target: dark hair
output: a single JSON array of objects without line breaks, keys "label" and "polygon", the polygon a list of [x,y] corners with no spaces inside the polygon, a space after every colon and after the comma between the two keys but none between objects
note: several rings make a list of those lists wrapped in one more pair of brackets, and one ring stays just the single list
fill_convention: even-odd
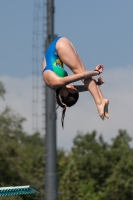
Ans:
[{"label": "dark hair", "polygon": [[61,96],[60,95],[59,93],[60,89],[57,89],[56,92],[56,101],[59,107],[60,106],[63,108],[62,113],[61,121],[62,123],[62,127],[64,127],[64,120],[66,109],[66,107],[70,107],[74,105],[78,100],[79,96],[79,93],[75,91],[76,92],[72,93],[71,92],[67,90],[67,87],[66,89],[68,93],[69,94],[65,97]]}]

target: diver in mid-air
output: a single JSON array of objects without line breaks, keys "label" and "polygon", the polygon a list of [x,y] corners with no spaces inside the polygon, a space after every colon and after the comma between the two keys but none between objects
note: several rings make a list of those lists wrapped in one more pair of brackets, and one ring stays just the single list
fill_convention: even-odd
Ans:
[{"label": "diver in mid-air", "polygon": [[[45,82],[48,87],[55,91],[57,104],[63,108],[62,115],[62,126],[63,126],[66,107],[70,107],[74,105],[77,101],[79,97],[79,93],[77,92],[89,91],[93,97],[100,117],[101,117],[103,121],[105,117],[109,118],[108,108],[109,102],[109,100],[104,98],[99,86],[104,83],[103,78],[99,77],[97,82],[93,77],[98,75],[102,73],[104,69],[103,65],[100,64],[96,66],[96,68],[92,71],[87,71],[84,66],[75,49],[71,42],[66,38],[64,37],[57,37],[51,44],[48,48],[45,54],[42,66],[43,70],[43,78]],[[67,72],[65,71],[63,67],[63,63],[71,69],[71,70],[74,74],[68,76]],[[77,81],[78,81],[78,79],[82,81],[84,85],[76,85],[70,84]]]}]

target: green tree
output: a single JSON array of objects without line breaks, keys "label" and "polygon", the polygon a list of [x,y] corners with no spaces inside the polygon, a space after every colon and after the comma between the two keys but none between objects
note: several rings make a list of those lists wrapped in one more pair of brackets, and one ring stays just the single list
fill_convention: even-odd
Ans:
[{"label": "green tree", "polygon": [[93,200],[109,199],[110,200],[119,200],[119,199],[123,200],[132,199],[133,197],[132,179],[133,173],[132,174],[133,162],[133,150],[130,146],[131,138],[125,130],[119,130],[118,135],[112,139],[112,144],[108,145],[103,139],[102,136],[96,137],[96,132],[94,131],[90,134],[88,133],[84,135],[79,133],[74,139],[74,144],[72,150],[75,161],[80,177],[81,184],[81,188],[84,200],[90,199]]},{"label": "green tree", "polygon": [[102,136],[100,136],[98,140],[96,137],[97,135],[96,131],[94,131],[90,134],[88,133],[84,135],[82,134],[78,134],[74,139],[74,145],[72,149],[78,170],[80,175],[80,179],[82,180],[84,184],[86,184],[92,180],[95,190],[95,192],[99,191],[102,187],[104,184],[105,180],[108,175],[109,171],[109,162],[107,162],[106,156],[105,156],[107,152],[109,147],[103,140]]},{"label": "green tree", "polygon": [[79,175],[74,161],[72,157],[68,158],[70,159],[68,167],[64,174],[64,177],[63,175],[61,182],[60,180],[60,185],[59,189],[60,193],[59,199],[62,200],[81,200],[82,198],[81,199],[80,183]]},{"label": "green tree", "polygon": [[65,150],[63,148],[59,148],[58,150],[57,148],[57,163],[58,177],[58,182],[60,183],[61,180],[68,166],[69,162],[69,153]]},{"label": "green tree", "polygon": [[[43,164],[44,156],[43,158],[44,152],[44,138],[41,137],[39,133],[36,133],[32,135],[28,135],[23,131],[22,124],[24,120],[21,116],[15,114],[14,115],[10,109],[6,108],[0,115],[0,139],[1,143],[0,148],[0,159],[1,163],[0,168],[0,186],[2,187],[11,186],[30,185],[37,186],[37,188],[41,190],[41,191],[43,195],[43,190],[42,183],[43,185],[44,167],[44,162]],[[30,199],[32,198],[28,195],[24,196],[18,198],[27,199],[25,200]],[[17,198],[19,197],[13,197],[15,198],[13,199]]]},{"label": "green tree", "polygon": [[[0,187],[15,186],[31,185],[35,186],[40,190],[41,190],[43,196],[43,194],[44,164],[44,138],[40,136],[39,132],[32,135],[28,135],[23,129],[23,122],[26,120],[19,114],[14,113],[10,108],[6,107],[1,113],[0,111],[0,139],[1,143],[0,148]],[[23,195],[21,196],[16,196],[10,197],[11,200],[15,200],[16,199],[20,200],[24,199],[27,200],[31,199],[31,195]],[[0,92],[0,96],[4,98],[4,91],[6,90],[1,89]],[[6,199],[2,197],[2,200]],[[4,88],[2,84],[2,87]]]},{"label": "green tree", "polygon": [[0,80],[0,97],[4,99],[4,96],[6,92],[5,88],[2,82]]},{"label": "green tree", "polygon": [[131,141],[131,137],[127,134],[126,130],[119,130],[119,133],[117,137],[113,139],[113,142],[111,147],[110,156],[111,162],[113,163],[112,166],[112,172],[106,181],[105,194],[104,199],[113,200],[122,200],[133,199],[133,169],[133,149],[130,147],[129,142]]}]

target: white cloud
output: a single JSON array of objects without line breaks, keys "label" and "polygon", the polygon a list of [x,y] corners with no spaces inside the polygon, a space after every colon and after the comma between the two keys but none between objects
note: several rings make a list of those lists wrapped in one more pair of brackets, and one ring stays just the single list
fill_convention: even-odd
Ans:
[{"label": "white cloud", "polygon": [[[110,101],[109,107],[110,119],[102,121],[98,115],[96,107],[94,102],[91,96],[88,92],[80,93],[80,97],[77,104],[71,108],[67,108],[65,119],[65,127],[63,131],[60,120],[61,116],[61,107],[57,111],[57,145],[64,148],[69,149],[72,144],[72,139],[76,136],[77,131],[81,131],[84,133],[91,132],[95,129],[98,133],[98,134],[102,133],[105,140],[110,140],[110,138],[115,137],[119,129],[126,129],[130,135],[133,133],[132,119],[133,107],[133,93],[132,91],[133,81],[132,77],[133,73],[133,67],[127,67],[123,68],[114,68],[109,70],[105,70],[103,74],[103,79],[105,80],[105,84],[101,88],[103,93]],[[2,105],[8,104],[15,111],[19,113],[23,116],[27,118],[27,123],[26,121],[24,125],[24,129],[29,133],[31,133],[33,124],[32,121],[32,86],[31,77],[23,78],[4,77],[0,77],[0,79],[4,84],[8,92],[6,96],[6,101]],[[41,117],[38,117],[38,121],[37,123],[39,128],[42,129],[42,121]],[[42,114],[42,103],[38,105],[39,116],[43,115]],[[41,94],[39,94],[39,102],[42,99]]]},{"label": "white cloud", "polygon": [[15,113],[19,113],[23,116],[21,117],[25,117],[27,120],[24,125],[24,128],[29,132],[31,132],[31,127],[32,109],[32,88],[31,77],[23,78],[17,78],[6,76],[4,77],[0,77],[0,79],[3,83],[5,87],[7,92],[5,96],[5,102],[1,101],[2,109],[0,109],[1,110],[7,105],[12,108],[12,109]]}]

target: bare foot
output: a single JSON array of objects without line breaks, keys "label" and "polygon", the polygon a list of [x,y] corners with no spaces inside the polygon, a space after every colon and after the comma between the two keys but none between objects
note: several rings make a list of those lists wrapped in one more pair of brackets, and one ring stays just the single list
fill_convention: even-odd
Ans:
[{"label": "bare foot", "polygon": [[101,103],[102,104],[97,104],[97,108],[99,115],[102,119],[103,121],[105,116],[104,114],[106,112],[104,111],[105,107],[105,103],[106,105],[104,98]]},{"label": "bare foot", "polygon": [[102,77],[98,77],[97,85],[99,85],[99,86],[103,84],[104,83],[104,79],[103,81]]}]

